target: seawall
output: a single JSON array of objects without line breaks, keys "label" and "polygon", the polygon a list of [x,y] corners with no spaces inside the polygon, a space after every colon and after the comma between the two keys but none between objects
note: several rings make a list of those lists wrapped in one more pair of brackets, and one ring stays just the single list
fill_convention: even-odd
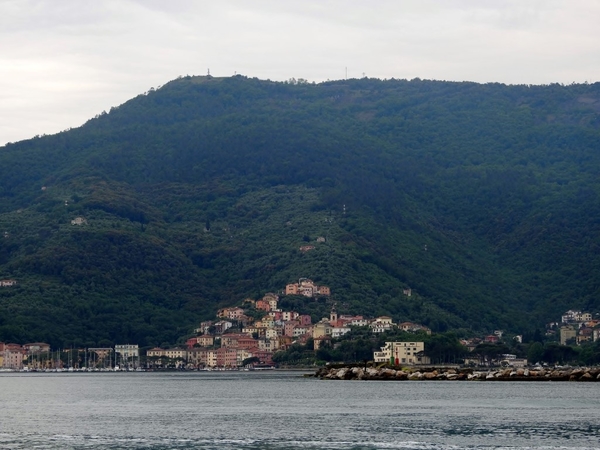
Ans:
[{"label": "seawall", "polygon": [[414,367],[397,369],[384,367],[380,368],[372,367],[345,366],[332,368],[325,367],[318,370],[313,376],[326,380],[399,380],[437,380],[460,381],[590,381],[600,381],[600,367],[588,368],[536,369],[518,368],[507,368],[484,370],[445,368],[418,368]]}]

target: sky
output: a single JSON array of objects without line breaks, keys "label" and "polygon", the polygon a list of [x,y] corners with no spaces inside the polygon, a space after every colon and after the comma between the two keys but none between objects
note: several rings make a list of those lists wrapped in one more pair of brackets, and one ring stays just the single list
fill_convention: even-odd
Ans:
[{"label": "sky", "polygon": [[182,75],[232,76],[236,74],[280,81],[302,77],[311,82],[361,77],[493,82],[510,84],[589,83],[600,81],[600,0],[232,0],[0,0],[0,145],[79,126],[96,115]]}]

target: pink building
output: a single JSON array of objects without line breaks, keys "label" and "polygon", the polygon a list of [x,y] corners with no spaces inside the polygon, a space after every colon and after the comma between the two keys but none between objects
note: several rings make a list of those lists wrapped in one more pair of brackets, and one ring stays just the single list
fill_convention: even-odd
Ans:
[{"label": "pink building", "polygon": [[237,367],[237,357],[238,353],[237,349],[233,348],[225,348],[223,347],[216,350],[216,365],[219,367]]},{"label": "pink building", "polygon": [[296,321],[288,321],[284,322],[284,330],[283,335],[293,337],[294,335],[294,328],[296,328],[300,324]]},{"label": "pink building", "polygon": [[23,366],[23,359],[25,351],[21,345],[17,344],[9,344],[4,344],[4,350],[3,367],[15,370],[20,370]]},{"label": "pink building", "polygon": [[282,320],[283,314],[281,311],[271,311],[268,313],[269,317],[273,318],[274,321],[278,321]]},{"label": "pink building", "polygon": [[255,305],[255,308],[258,310],[262,310],[268,312],[271,310],[270,303],[263,300],[258,300]]},{"label": "pink building", "polygon": [[299,286],[298,283],[294,283],[286,285],[286,289],[285,291],[286,295],[297,295]]},{"label": "pink building", "polygon": [[186,346],[189,350],[190,349],[194,347],[194,345],[198,344],[197,337],[193,337],[186,340]]},{"label": "pink building", "polygon": [[301,326],[309,326],[312,324],[312,320],[310,315],[301,315],[296,318]]},{"label": "pink building", "polygon": [[231,348],[248,349],[256,346],[257,342],[254,338],[246,334],[224,334],[221,339],[221,347],[227,348]]},{"label": "pink building", "polygon": [[257,348],[250,349],[249,352],[250,355],[259,359],[261,364],[270,365],[274,364],[273,363],[272,358],[272,353],[268,351],[262,350],[256,347]]}]

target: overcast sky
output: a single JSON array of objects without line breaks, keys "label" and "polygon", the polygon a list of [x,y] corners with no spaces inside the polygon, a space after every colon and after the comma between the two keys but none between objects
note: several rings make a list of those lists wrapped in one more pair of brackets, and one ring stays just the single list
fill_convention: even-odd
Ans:
[{"label": "overcast sky", "polygon": [[536,84],[596,82],[600,79],[600,0],[233,0],[0,0],[0,145],[79,126],[93,116],[180,75],[205,75],[209,69],[212,76],[231,76],[235,73],[276,81],[300,77],[315,82],[345,78],[361,77],[423,79]]}]

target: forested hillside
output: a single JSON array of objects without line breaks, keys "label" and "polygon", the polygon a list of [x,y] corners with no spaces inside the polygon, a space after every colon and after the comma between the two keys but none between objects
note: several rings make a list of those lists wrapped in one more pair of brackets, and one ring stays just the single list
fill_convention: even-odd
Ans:
[{"label": "forested hillside", "polygon": [[[0,341],[47,341],[56,346],[99,345],[129,342],[152,346],[171,342],[191,331],[200,319],[211,317],[219,306],[237,304],[247,297],[257,297],[304,276],[331,287],[331,299],[287,298],[286,302],[319,318],[335,301],[340,312],[371,315],[390,314],[396,321],[413,320],[441,331],[460,328],[486,332],[496,328],[528,333],[571,307],[600,312],[600,85],[517,86],[413,80],[356,79],[315,84],[296,82],[280,83],[236,76],[231,78],[183,77],[97,116],[80,128],[7,145],[0,152],[0,279],[15,279],[18,285],[0,288]],[[314,245],[314,250],[300,252],[301,245]],[[402,294],[410,286],[412,297]]]}]

